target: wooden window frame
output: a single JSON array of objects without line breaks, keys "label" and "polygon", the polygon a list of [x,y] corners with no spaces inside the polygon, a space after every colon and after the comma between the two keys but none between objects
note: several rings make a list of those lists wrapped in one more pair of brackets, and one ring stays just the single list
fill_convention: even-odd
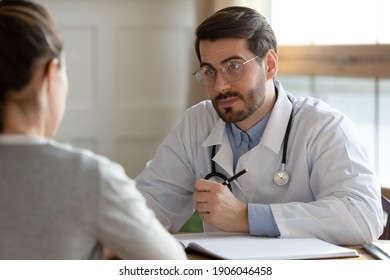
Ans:
[{"label": "wooden window frame", "polygon": [[279,46],[278,50],[279,62],[279,66],[278,73],[285,75],[331,76],[380,78],[390,78],[390,45],[384,44],[378,44],[376,45],[318,45],[296,46]]}]

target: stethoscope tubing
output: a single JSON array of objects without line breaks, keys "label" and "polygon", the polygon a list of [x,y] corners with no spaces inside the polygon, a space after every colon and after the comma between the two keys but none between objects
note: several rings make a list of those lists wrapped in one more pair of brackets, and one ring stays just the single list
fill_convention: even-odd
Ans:
[{"label": "stethoscope tubing", "polygon": [[223,174],[216,171],[216,165],[214,161],[213,160],[214,155],[215,157],[216,149],[216,145],[213,145],[212,148],[211,165],[211,172],[203,178],[207,180],[213,177],[216,177],[222,179],[223,182],[227,182],[225,185],[229,188],[230,191],[232,191],[232,189],[230,183],[231,182],[228,182],[228,178],[224,175]]}]

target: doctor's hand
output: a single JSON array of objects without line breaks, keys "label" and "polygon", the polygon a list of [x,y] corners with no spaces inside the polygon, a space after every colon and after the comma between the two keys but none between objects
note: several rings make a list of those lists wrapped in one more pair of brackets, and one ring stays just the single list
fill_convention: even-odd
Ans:
[{"label": "doctor's hand", "polygon": [[228,188],[228,187],[219,183],[210,180],[200,179],[195,184],[195,193],[193,194],[193,198],[196,203],[195,207],[201,218],[201,219],[219,230],[224,231],[244,232],[249,233],[248,215],[247,204],[242,202],[236,198]]}]

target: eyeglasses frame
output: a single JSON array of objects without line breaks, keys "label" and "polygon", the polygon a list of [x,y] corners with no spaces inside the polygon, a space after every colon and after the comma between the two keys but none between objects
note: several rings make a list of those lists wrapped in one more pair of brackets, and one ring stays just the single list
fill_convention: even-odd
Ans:
[{"label": "eyeglasses frame", "polygon": [[[221,71],[223,76],[225,75],[226,71],[223,71],[224,67],[229,63],[229,61],[223,64],[225,65],[219,69],[213,69],[209,67],[213,72],[214,74],[214,79],[212,84],[208,85],[206,85],[202,83],[196,78],[196,74],[200,71],[203,71],[202,66],[191,74],[194,75],[195,79],[201,86],[208,87],[214,85],[215,83],[218,71]],[[257,55],[240,63],[242,70],[244,69],[244,65],[260,57],[260,55]],[[234,82],[235,82],[241,79],[243,75],[244,72],[242,72],[238,79],[234,80],[229,80],[227,81]]]}]

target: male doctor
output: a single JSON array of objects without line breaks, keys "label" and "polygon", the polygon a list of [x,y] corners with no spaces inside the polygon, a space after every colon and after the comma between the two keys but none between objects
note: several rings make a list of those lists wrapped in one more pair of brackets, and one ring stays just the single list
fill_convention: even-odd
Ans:
[{"label": "male doctor", "polygon": [[256,236],[313,237],[337,244],[357,244],[377,240],[383,229],[380,196],[380,186],[376,178],[366,149],[357,136],[353,123],[345,115],[319,100],[312,98],[298,98],[285,91],[276,78],[278,67],[277,44],[274,32],[264,17],[254,10],[243,7],[229,7],[216,12],[197,27],[195,45],[200,67],[193,75],[206,90],[211,100],[201,102],[186,111],[181,121],[173,128],[143,172],[136,178],[137,184],[160,221],[170,232],[177,232],[196,209],[203,221],[205,231],[213,230],[249,233]]}]

